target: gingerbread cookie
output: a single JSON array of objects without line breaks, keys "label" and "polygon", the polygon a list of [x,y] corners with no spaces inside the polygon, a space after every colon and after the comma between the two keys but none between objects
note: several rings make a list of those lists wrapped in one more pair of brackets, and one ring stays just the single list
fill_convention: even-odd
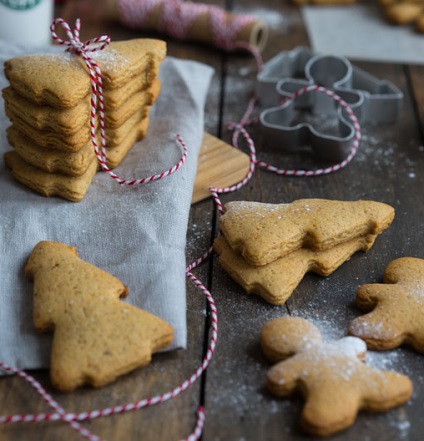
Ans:
[{"label": "gingerbread cookie", "polygon": [[379,3],[384,16],[388,22],[397,25],[402,25],[415,24],[415,30],[420,33],[424,33],[424,2],[421,0],[380,0]]},{"label": "gingerbread cookie", "polygon": [[412,393],[412,385],[408,377],[394,372],[373,369],[362,362],[366,352],[366,344],[356,337],[346,337],[334,342],[327,343],[322,341],[319,330],[303,318],[283,317],[270,321],[264,325],[261,335],[261,343],[265,353],[272,361],[280,361],[268,371],[268,386],[270,391],[279,396],[287,396],[297,391],[303,394],[306,402],[302,412],[301,423],[306,432],[319,436],[328,436],[345,429],[354,423],[359,410],[377,411],[382,412],[404,403],[409,399]]},{"label": "gingerbread cookie", "polygon": [[231,247],[236,253],[240,254],[252,265],[265,265],[302,247],[318,251],[329,249],[339,244],[358,237],[373,236],[382,232],[390,225],[394,217],[394,209],[387,204],[371,201],[337,201],[318,199],[301,199],[288,204],[269,204],[254,202],[237,201],[225,204],[223,215],[220,222],[221,229]]},{"label": "gingerbread cookie", "polygon": [[353,320],[349,326],[349,334],[362,338],[370,349],[385,350],[395,348],[403,344],[413,346],[418,352],[424,352],[424,325],[422,319],[424,315],[424,259],[405,257],[392,261],[385,270],[383,284],[370,284],[359,286],[356,297],[356,304],[360,309],[369,312],[364,315]]},{"label": "gingerbread cookie", "polygon": [[[16,115],[9,114],[8,116],[17,130],[28,138],[34,141],[35,144],[45,149],[52,149],[61,150],[65,152],[73,153],[77,152],[84,147],[87,143],[91,142],[91,136],[90,127],[87,125],[78,132],[67,136],[55,131],[49,130],[38,130],[26,123],[23,119]],[[151,106],[147,106],[139,109],[119,126],[105,129],[105,135],[107,147],[113,147],[118,146],[133,128],[143,119],[148,115]],[[97,134],[100,131],[98,127]]]},{"label": "gingerbread cookie", "polygon": [[142,140],[146,135],[148,128],[149,122],[149,118],[150,117],[146,116],[136,123],[127,136],[122,139],[120,143],[115,146],[107,148],[107,160],[106,160],[108,167],[112,169],[118,166],[125,157],[130,150],[134,147],[136,141]]},{"label": "gingerbread cookie", "polygon": [[116,147],[123,143],[126,137],[135,130],[137,130],[143,125],[144,121],[148,120],[149,113],[150,107],[146,107],[145,109],[140,109],[126,121],[118,127],[112,128],[105,132],[106,145],[108,149],[114,147]]},{"label": "gingerbread cookie", "polygon": [[[52,107],[36,105],[18,95],[10,87],[3,90],[3,96],[5,100],[5,108],[6,114],[15,126],[19,127],[20,131],[35,139],[40,144],[51,147],[52,143],[73,147],[65,149],[74,151],[90,139],[90,127],[88,123],[91,109],[89,96],[74,107],[67,109],[57,109]],[[160,91],[160,80],[155,80],[149,88],[135,93],[118,108],[110,111],[106,99],[105,124],[106,130],[118,128],[136,113],[142,111],[147,114],[159,95]]]},{"label": "gingerbread cookie", "polygon": [[34,282],[34,325],[39,332],[54,332],[52,349],[50,374],[52,383],[58,389],[66,392],[87,384],[96,387],[100,387],[114,381],[117,377],[149,363],[153,353],[169,346],[173,338],[173,330],[171,326],[159,318],[120,300],[128,295],[127,287],[116,278],[79,258],[75,248],[58,242],[43,241],[37,244],[32,252],[25,269],[26,276]]},{"label": "gingerbread cookie", "polygon": [[166,44],[160,40],[139,39],[112,43],[103,50],[92,54],[102,73],[104,106],[102,131],[98,119],[92,120],[91,108],[92,92],[90,76],[82,58],[70,53],[31,55],[13,58],[5,62],[4,69],[11,86],[3,90],[6,114],[12,122],[8,135],[9,142],[15,150],[5,155],[5,162],[12,170],[13,176],[22,184],[46,196],[56,195],[72,201],[79,201],[84,197],[96,170],[92,140],[94,134],[97,138],[97,146],[101,146],[100,133],[104,135],[108,151],[106,163],[111,170],[118,165],[136,142],[145,136],[149,120],[149,113],[160,92],[160,81],[157,77],[160,65],[166,55]]},{"label": "gingerbread cookie", "polygon": [[424,33],[424,13],[417,18],[415,25],[416,25],[416,31],[420,33]]},{"label": "gingerbread cookie", "polygon": [[38,105],[14,92],[10,86],[2,90],[4,101],[6,114],[14,116],[18,115],[29,125],[39,130],[44,130],[49,129],[65,134],[63,135],[73,134],[84,128],[89,120],[91,107],[90,104],[91,97],[88,95],[77,105],[68,109],[59,109],[44,105]]},{"label": "gingerbread cookie", "polygon": [[6,114],[14,127],[22,134],[33,141],[37,145],[45,149],[59,149],[65,152],[73,153],[77,152],[85,146],[90,140],[90,126],[86,124],[82,126],[80,130],[73,133],[64,134],[56,131],[43,129],[44,130],[37,129],[29,124],[19,115],[10,112],[7,105],[6,108]]},{"label": "gingerbread cookie", "polygon": [[7,138],[9,143],[20,157],[28,164],[41,170],[51,173],[58,173],[73,176],[80,176],[85,173],[95,157],[94,149],[91,140],[82,148],[76,152],[64,152],[63,150],[51,149],[47,149],[38,145],[28,137],[21,133],[16,127],[12,125],[6,130]]},{"label": "gingerbread cookie", "polygon": [[115,128],[121,125],[137,112],[144,109],[144,114],[147,114],[150,110],[151,106],[155,103],[159,95],[161,87],[161,84],[159,80],[155,80],[150,88],[134,93],[132,97],[125,101],[119,109],[113,110],[108,109],[105,113],[105,122],[106,128]]},{"label": "gingerbread cookie", "polygon": [[105,101],[109,110],[115,110],[119,108],[130,98],[136,93],[147,89],[151,87],[157,79],[159,71],[159,63],[154,62],[147,70],[137,75],[125,84],[118,88],[104,90],[104,95]]},{"label": "gingerbread cookie", "polygon": [[[84,62],[81,58],[67,52],[56,54],[50,54],[30,55],[13,58],[5,62],[4,67],[5,74],[15,92],[39,105],[47,105],[58,108],[67,108],[75,106],[91,92],[90,77]],[[156,72],[166,53],[166,46],[163,41],[147,39],[132,40],[113,42],[102,51],[93,52],[92,56],[97,62],[102,73],[104,90],[120,88],[144,72],[149,71]]]},{"label": "gingerbread cookie", "polygon": [[55,196],[59,196],[70,201],[76,202],[81,201],[87,192],[97,170],[97,162],[94,158],[85,172],[80,176],[71,176],[58,173],[50,173],[35,167],[24,161],[15,151],[4,153],[4,161],[7,167],[11,168],[13,177],[22,184],[32,190],[37,192],[46,197]]},{"label": "gingerbread cookie", "polygon": [[246,292],[258,294],[268,302],[274,305],[281,305],[289,298],[307,272],[313,272],[322,276],[328,276],[352,256],[356,252],[360,250],[365,251],[369,250],[373,244],[376,236],[356,238],[324,251],[315,251],[305,248],[297,250],[266,265],[260,266],[252,266],[241,256],[233,251],[224,237],[217,238],[214,243],[214,250],[220,255],[219,264],[233,279],[243,287]]}]

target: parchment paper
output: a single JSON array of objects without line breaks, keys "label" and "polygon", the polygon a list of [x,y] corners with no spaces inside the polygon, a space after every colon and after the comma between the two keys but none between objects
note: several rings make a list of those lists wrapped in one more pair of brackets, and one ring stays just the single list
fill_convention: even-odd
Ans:
[{"label": "parchment paper", "polygon": [[356,60],[362,60],[414,64],[424,64],[424,35],[415,33],[412,25],[396,26],[386,22],[378,5],[369,3],[345,6],[321,6],[317,7],[309,6],[302,8],[302,14],[306,25],[312,48],[316,51],[328,54],[341,55]]}]

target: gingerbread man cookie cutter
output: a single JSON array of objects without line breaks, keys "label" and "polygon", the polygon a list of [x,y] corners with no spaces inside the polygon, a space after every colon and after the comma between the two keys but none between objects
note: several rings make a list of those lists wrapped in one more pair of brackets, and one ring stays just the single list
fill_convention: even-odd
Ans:
[{"label": "gingerbread man cookie cutter", "polygon": [[[343,56],[316,54],[307,48],[299,47],[291,51],[282,52],[266,63],[263,69],[257,76],[256,89],[259,100],[266,109],[260,114],[260,120],[267,142],[281,146],[285,151],[294,152],[306,145],[310,146],[321,159],[340,161],[345,159],[350,152],[355,136],[355,129],[344,107],[338,105],[334,98],[316,89],[293,99],[293,94],[306,87],[314,85],[321,86],[333,92],[346,102],[361,123],[386,124],[395,122],[401,110],[403,93],[389,81],[381,80],[354,66]],[[298,118],[299,112],[307,110],[312,117],[306,119]]]}]

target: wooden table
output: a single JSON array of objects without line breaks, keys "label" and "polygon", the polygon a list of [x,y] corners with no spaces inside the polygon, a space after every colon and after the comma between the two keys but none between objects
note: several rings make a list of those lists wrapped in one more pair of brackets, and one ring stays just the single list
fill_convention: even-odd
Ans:
[{"label": "wooden table", "polygon": [[[106,440],[179,440],[189,435],[195,426],[197,406],[206,406],[206,418],[203,441],[311,440],[301,433],[298,423],[303,399],[277,399],[265,390],[265,377],[269,364],[262,353],[259,344],[260,329],[268,319],[285,315],[298,315],[312,319],[335,338],[346,335],[348,321],[360,314],[354,305],[355,290],[360,284],[381,282],[385,267],[393,259],[404,256],[424,257],[423,200],[424,176],[424,67],[363,62],[354,64],[375,76],[391,81],[404,92],[404,108],[397,123],[386,126],[363,126],[363,137],[357,157],[343,170],[330,175],[312,178],[281,177],[262,170],[256,170],[250,182],[237,192],[223,196],[222,201],[243,200],[279,203],[309,197],[348,200],[367,199],[385,202],[395,207],[397,215],[392,226],[378,240],[367,254],[359,253],[328,278],[308,274],[286,304],[280,307],[270,306],[256,296],[249,296],[219,268],[215,256],[194,271],[214,295],[219,314],[219,335],[217,347],[209,368],[203,378],[177,398],[157,406],[83,423],[86,427]],[[135,401],[170,390],[190,376],[201,362],[208,341],[210,317],[203,294],[188,281],[187,297],[188,349],[156,356],[149,366],[126,376],[115,383],[99,390],[84,389],[65,396],[51,390],[47,372],[34,372],[35,376],[69,412],[77,412]],[[256,70],[254,58],[245,54],[227,54],[206,46],[168,41],[169,55],[206,62],[216,69],[206,108],[206,131],[229,142],[231,134],[225,130],[225,123],[239,121],[253,92]],[[354,427],[332,438],[336,440],[421,440],[424,427],[422,404],[424,396],[423,356],[404,348],[388,353],[370,354],[370,362],[377,366],[397,370],[410,376],[414,385],[414,395],[406,405],[383,414],[360,413]],[[231,2],[219,1],[213,2],[223,7],[228,4],[234,11],[258,13],[270,22],[270,38],[263,55],[265,61],[279,52],[309,43],[299,10],[284,0],[245,0]],[[187,237],[187,263],[198,257],[210,246],[217,232],[218,217],[212,200],[208,199],[194,205],[191,211]],[[18,378],[1,378],[0,383],[0,414],[47,412],[49,408]],[[72,441],[83,439],[61,421],[60,422],[0,426],[0,439],[7,441],[36,440]],[[317,166],[315,159],[305,155],[284,155],[274,146],[264,144],[258,125],[249,128],[260,158],[281,167]],[[133,38],[144,35],[115,24],[85,26],[82,38],[108,33],[114,40]]]}]

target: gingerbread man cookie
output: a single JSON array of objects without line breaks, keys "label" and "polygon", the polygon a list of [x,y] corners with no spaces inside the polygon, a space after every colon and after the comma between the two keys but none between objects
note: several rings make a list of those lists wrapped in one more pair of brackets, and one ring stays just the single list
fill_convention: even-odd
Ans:
[{"label": "gingerbread man cookie", "polygon": [[158,317],[119,300],[128,295],[127,287],[114,277],[94,266],[78,258],[75,248],[58,242],[43,241],[37,244],[31,254],[24,273],[34,282],[34,323],[37,330],[43,332],[54,332],[51,359],[50,375],[52,383],[57,389],[66,392],[86,384],[99,387],[114,381],[117,377],[150,363],[152,353],[168,347],[173,340],[173,328]]},{"label": "gingerbread man cookie", "polygon": [[363,339],[369,348],[380,350],[392,349],[404,344],[412,345],[418,352],[424,352],[424,259],[407,257],[403,257],[392,261],[385,270],[383,284],[370,284],[362,285],[357,291],[356,304],[360,309],[371,312],[355,319],[349,324],[349,333]]},{"label": "gingerbread man cookie", "polygon": [[266,355],[273,361],[280,361],[268,371],[268,386],[270,391],[279,396],[287,396],[297,391],[302,393],[306,401],[302,414],[301,422],[304,429],[313,435],[328,436],[347,428],[354,423],[358,410],[384,411],[404,403],[411,397],[412,385],[408,377],[394,372],[373,369],[362,362],[366,352],[366,344],[356,337],[347,337],[328,343],[322,341],[319,330],[305,319],[294,317],[283,317],[272,320],[264,325],[261,335],[261,344]]}]

